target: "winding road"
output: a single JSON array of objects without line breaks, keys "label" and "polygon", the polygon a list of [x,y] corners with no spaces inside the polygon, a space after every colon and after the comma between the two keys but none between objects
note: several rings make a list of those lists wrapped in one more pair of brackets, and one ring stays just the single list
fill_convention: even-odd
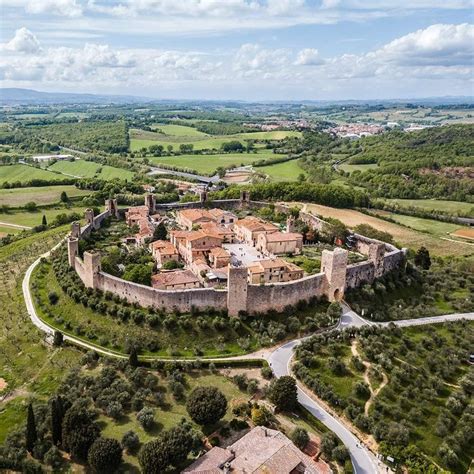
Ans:
[{"label": "winding road", "polygon": [[[388,468],[368,449],[362,445],[356,436],[339,419],[328,412],[315,398],[308,395],[300,384],[298,384],[298,400],[306,409],[339,437],[350,452],[355,474],[369,474],[387,472]],[[306,338],[301,338],[286,343],[272,351],[265,350],[243,356],[228,357],[224,359],[233,360],[255,358],[265,358],[269,363],[277,378],[291,373],[291,363],[294,348]],[[22,288],[27,310],[31,320],[36,327],[48,335],[53,334],[55,329],[40,319],[36,311],[31,293],[30,286],[31,275],[43,257],[48,257],[53,250],[59,246],[61,241],[50,251],[42,255],[29,266],[22,283]],[[392,323],[400,327],[439,323],[464,319],[474,320],[474,313],[464,313],[397,321]],[[350,309],[347,305],[343,303],[343,313],[337,329],[341,330],[350,327],[359,327],[376,324],[363,318]],[[71,343],[86,349],[91,350],[110,357],[125,359],[127,356],[88,343],[76,337],[64,334],[64,339]],[[386,322],[379,325],[387,327],[390,323]],[[209,359],[210,360],[224,360],[223,358]]]}]

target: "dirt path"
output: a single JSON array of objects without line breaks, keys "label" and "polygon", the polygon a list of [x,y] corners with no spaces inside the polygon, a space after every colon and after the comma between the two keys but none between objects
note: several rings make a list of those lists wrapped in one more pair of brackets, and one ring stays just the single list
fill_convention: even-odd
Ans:
[{"label": "dirt path", "polygon": [[383,388],[387,385],[388,381],[387,375],[383,372],[381,372],[383,378],[382,382],[378,388],[374,390],[371,383],[369,376],[369,371],[373,365],[371,363],[362,359],[357,349],[357,339],[354,339],[351,344],[351,351],[354,357],[359,357],[362,361],[363,365],[365,366],[365,370],[363,376],[365,382],[368,386],[371,394],[364,407],[364,412],[366,416],[368,416],[370,407],[377,396]]},{"label": "dirt path", "polygon": [[2,226],[15,228],[22,229],[30,229],[32,228],[27,226],[16,224],[0,221],[0,225]]}]

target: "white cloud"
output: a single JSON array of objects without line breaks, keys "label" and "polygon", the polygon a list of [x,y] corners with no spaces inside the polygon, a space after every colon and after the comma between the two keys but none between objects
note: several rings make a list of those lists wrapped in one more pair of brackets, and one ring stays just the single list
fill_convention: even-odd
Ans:
[{"label": "white cloud", "polygon": [[83,9],[80,3],[75,0],[2,0],[3,7],[18,8],[22,8],[26,12],[32,14],[50,14],[68,17],[77,17],[82,15]]},{"label": "white cloud", "polygon": [[41,50],[40,44],[35,35],[25,27],[16,30],[14,37],[5,45],[4,44],[4,48],[10,51],[25,53],[35,53]]},{"label": "white cloud", "polygon": [[317,49],[311,48],[305,48],[298,53],[296,60],[294,64],[296,65],[311,66],[316,65],[320,65],[324,63],[324,59],[321,58]]}]

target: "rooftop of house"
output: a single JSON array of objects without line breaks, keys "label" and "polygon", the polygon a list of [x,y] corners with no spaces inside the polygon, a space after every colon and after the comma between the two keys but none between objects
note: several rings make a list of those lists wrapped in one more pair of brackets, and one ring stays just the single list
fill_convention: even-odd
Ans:
[{"label": "rooftop of house", "polygon": [[215,208],[211,209],[210,208],[209,212],[214,218],[218,219],[225,215],[230,216],[236,216],[231,212],[226,210]]},{"label": "rooftop of house", "polygon": [[201,230],[220,236],[230,236],[234,234],[234,233],[230,228],[226,227],[225,227],[214,222],[206,222],[201,224],[200,223]]},{"label": "rooftop of house", "polygon": [[197,221],[204,218],[205,219],[214,220],[213,216],[210,212],[205,209],[184,209],[186,210],[182,210],[178,211],[178,215],[187,219],[191,221],[192,222]]},{"label": "rooftop of house", "polygon": [[152,286],[166,286],[179,285],[199,282],[198,278],[189,270],[178,270],[180,271],[165,272],[153,275],[152,276]]},{"label": "rooftop of house", "polygon": [[268,473],[290,474],[296,469],[309,474],[316,474],[320,472],[315,462],[301,451],[282,432],[259,426],[254,428],[233,444],[226,449],[216,446],[182,472],[187,473],[223,473],[225,468],[230,468],[228,472],[261,474]]},{"label": "rooftop of house", "polygon": [[273,233],[267,234],[265,236],[266,241],[269,242],[286,242],[302,240],[302,234],[298,233],[274,232]]},{"label": "rooftop of house", "polygon": [[251,231],[275,231],[279,229],[276,226],[270,223],[257,218],[253,216],[248,216],[238,220],[235,225],[241,227],[243,227]]},{"label": "rooftop of house", "polygon": [[280,258],[273,259],[266,259],[254,262],[248,267],[250,271],[260,272],[269,269],[279,268],[288,266],[288,262],[287,262]]},{"label": "rooftop of house", "polygon": [[215,257],[219,257],[221,258],[226,257],[230,258],[230,254],[228,251],[221,247],[215,247],[211,249],[210,254]]},{"label": "rooftop of house", "polygon": [[187,235],[185,237],[186,241],[192,242],[193,241],[205,238],[212,238],[216,239],[223,240],[222,237],[216,234],[209,232],[201,230],[197,230],[199,231],[189,231]]},{"label": "rooftop of house", "polygon": [[178,252],[176,248],[171,242],[163,240],[157,240],[159,241],[152,242],[150,245],[153,251],[157,251],[161,254],[167,254],[171,255],[179,253]]},{"label": "rooftop of house", "polygon": [[128,208],[127,213],[129,215],[137,214],[144,215],[148,216],[149,212],[149,210],[148,206],[143,205],[141,206],[136,206]]},{"label": "rooftop of house", "polygon": [[153,235],[154,229],[154,228],[149,221],[145,218],[142,218],[138,221],[139,231],[136,235],[140,237],[146,237],[152,235]]}]

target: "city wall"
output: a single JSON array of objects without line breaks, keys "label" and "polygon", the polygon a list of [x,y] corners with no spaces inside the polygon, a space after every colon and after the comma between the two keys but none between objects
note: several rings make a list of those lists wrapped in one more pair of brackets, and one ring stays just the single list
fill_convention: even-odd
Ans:
[{"label": "city wall", "polygon": [[[87,235],[94,229],[98,229],[104,220],[111,215],[120,215],[113,199],[106,202],[107,209],[96,217],[90,210],[86,211],[86,225],[79,229],[77,224],[73,224],[71,235],[68,241],[69,262],[85,285],[107,291],[145,307],[161,308],[167,311],[189,312],[192,307],[202,310],[212,307],[221,310],[227,309],[231,316],[235,316],[242,312],[255,313],[264,313],[270,310],[282,311],[288,306],[296,305],[299,301],[326,296],[330,301],[342,300],[345,289],[351,289],[372,282],[383,275],[403,266],[405,261],[405,251],[386,243],[355,234],[355,250],[367,256],[367,260],[359,263],[347,265],[347,251],[339,248],[332,251],[323,251],[322,266],[320,273],[289,282],[261,285],[249,284],[246,280],[246,269],[229,267],[228,289],[203,288],[175,290],[160,290],[121,279],[101,271],[99,254],[85,252],[83,260],[78,255],[78,239]],[[231,200],[213,201],[211,206],[235,209],[244,207],[253,208],[268,207],[268,202],[251,201],[249,195],[244,195],[243,199]],[[203,201],[180,204],[160,204],[155,206],[155,211],[164,210],[203,207]],[[315,216],[302,212],[300,216],[309,225],[318,230],[329,224]],[[280,212],[288,212],[289,207],[281,204],[276,208]]]}]

